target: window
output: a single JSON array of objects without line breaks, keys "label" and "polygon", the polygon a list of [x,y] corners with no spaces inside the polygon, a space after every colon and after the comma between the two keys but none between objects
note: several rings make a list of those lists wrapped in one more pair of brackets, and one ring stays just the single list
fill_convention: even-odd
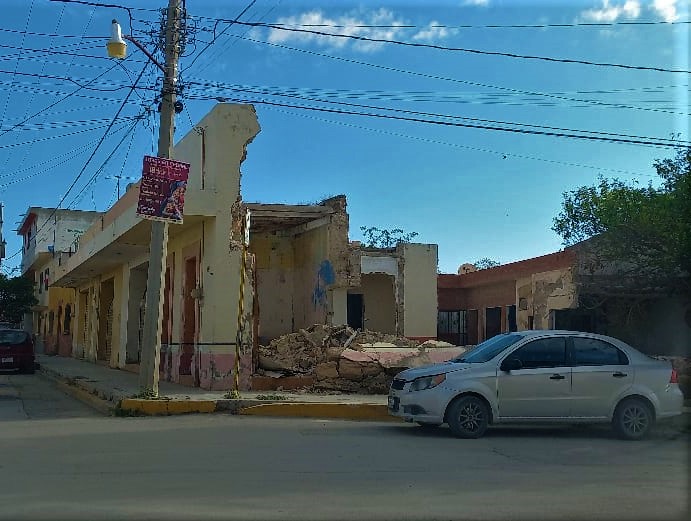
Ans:
[{"label": "window", "polygon": [[438,337],[442,336],[446,337],[451,336],[454,338],[454,342],[458,342],[458,345],[466,345],[467,341],[467,335],[466,310],[461,310],[457,311],[438,311],[438,328],[437,335]]},{"label": "window", "polygon": [[42,293],[44,284],[44,273],[42,272],[41,271],[39,279],[39,283],[38,290],[39,294]]},{"label": "window", "polygon": [[468,353],[452,360],[453,362],[468,363],[483,363],[492,359],[509,347],[513,345],[523,338],[522,334],[508,333],[494,336],[478,345]]},{"label": "window", "polygon": [[573,337],[573,365],[578,366],[622,365],[628,365],[628,360],[626,356],[622,351],[610,344],[599,339],[579,337]]},{"label": "window", "polygon": [[548,338],[538,339],[520,348],[513,353],[509,358],[518,358],[522,363],[524,369],[539,368],[546,368],[566,366],[566,345],[565,338],[561,337]]},{"label": "window", "polygon": [[507,327],[509,332],[513,332],[517,331],[516,307],[515,305],[511,305],[506,307]]},{"label": "window", "polygon": [[55,315],[53,311],[50,311],[48,317],[48,333],[52,335],[54,330],[54,319]]},{"label": "window", "polygon": [[49,269],[46,269],[45,271],[44,284],[44,288],[47,292],[49,288]]}]

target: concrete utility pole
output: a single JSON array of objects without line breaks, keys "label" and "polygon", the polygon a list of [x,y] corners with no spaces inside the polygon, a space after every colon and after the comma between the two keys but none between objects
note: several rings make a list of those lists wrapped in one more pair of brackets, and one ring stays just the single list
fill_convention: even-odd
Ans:
[{"label": "concrete utility pole", "polygon": [[[151,238],[146,297],[146,309],[143,330],[142,349],[139,376],[139,386],[142,393],[157,397],[159,389],[159,362],[160,358],[165,265],[167,254],[168,222],[151,221]],[[164,75],[160,115],[160,128],[158,144],[158,157],[172,159],[173,151],[174,121],[175,111],[174,106],[176,98],[175,92],[179,52],[179,30],[180,0],[169,0],[167,11],[165,34],[165,56]]]}]

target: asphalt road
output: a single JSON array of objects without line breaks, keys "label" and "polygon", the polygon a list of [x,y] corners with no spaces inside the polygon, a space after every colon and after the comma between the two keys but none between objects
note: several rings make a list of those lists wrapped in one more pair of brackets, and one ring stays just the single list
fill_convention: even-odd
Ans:
[{"label": "asphalt road", "polygon": [[[5,402],[18,401],[0,398],[0,519],[262,519],[394,519],[399,520],[526,519],[688,520],[689,436],[674,428],[663,428],[649,440],[634,443],[617,440],[605,428],[496,428],[479,440],[456,440],[444,429],[428,432],[415,426],[403,424],[202,415],[155,418],[104,417],[61,393],[37,376],[10,377],[10,383],[21,388],[23,417]],[[0,390],[7,395],[6,381],[0,375]]]}]

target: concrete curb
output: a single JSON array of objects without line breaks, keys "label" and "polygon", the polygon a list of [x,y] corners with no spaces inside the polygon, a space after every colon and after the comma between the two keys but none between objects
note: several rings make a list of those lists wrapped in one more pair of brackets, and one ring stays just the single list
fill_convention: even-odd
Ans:
[{"label": "concrete curb", "polygon": [[158,399],[134,399],[128,398],[120,401],[119,405],[119,409],[146,415],[173,415],[195,413],[212,413],[217,411],[217,405],[215,400],[169,400],[164,398]]},{"label": "concrete curb", "polygon": [[111,415],[116,405],[112,402],[106,399],[100,397],[92,391],[82,387],[75,383],[73,384],[68,383],[69,380],[59,374],[41,367],[38,372],[45,378],[53,382],[60,390],[105,415]]},{"label": "concrete curb", "polygon": [[403,421],[398,418],[389,415],[386,405],[362,403],[317,403],[295,402],[278,402],[269,403],[243,408],[238,413],[242,415],[284,417],[317,418],[323,418],[349,420],[382,421]]}]

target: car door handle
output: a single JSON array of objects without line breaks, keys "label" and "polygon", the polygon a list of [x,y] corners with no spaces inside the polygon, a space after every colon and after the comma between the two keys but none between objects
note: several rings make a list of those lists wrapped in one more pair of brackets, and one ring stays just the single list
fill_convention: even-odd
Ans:
[{"label": "car door handle", "polygon": [[627,376],[627,374],[622,372],[618,372],[620,371],[613,373],[612,376],[616,378],[622,378]]},{"label": "car door handle", "polygon": [[565,376],[558,374],[554,374],[549,378],[552,380],[561,380],[565,379]]}]

